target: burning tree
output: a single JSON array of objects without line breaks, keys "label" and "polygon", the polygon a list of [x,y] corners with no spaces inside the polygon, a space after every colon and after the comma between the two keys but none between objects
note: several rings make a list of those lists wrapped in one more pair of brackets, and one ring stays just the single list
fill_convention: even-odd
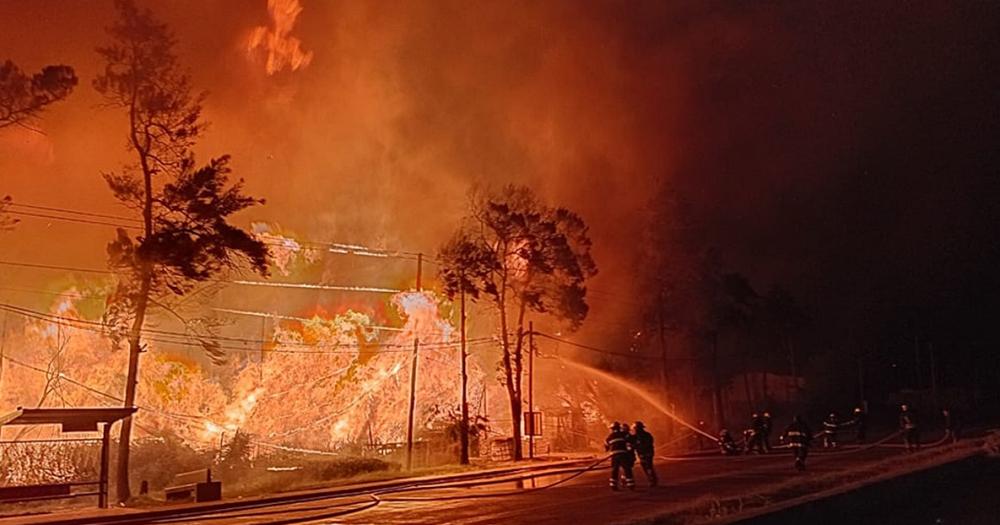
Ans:
[{"label": "burning tree", "polygon": [[[148,10],[137,8],[131,0],[119,0],[116,4],[120,19],[108,29],[112,44],[97,50],[106,62],[104,72],[94,80],[94,86],[110,106],[124,110],[128,117],[127,149],[134,154],[136,163],[104,176],[116,199],[141,215],[142,228],[134,235],[119,228],[116,239],[108,245],[109,264],[119,276],[118,288],[110,299],[105,319],[114,334],[128,342],[129,355],[124,404],[131,407],[135,404],[139,357],[143,349],[143,325],[153,308],[176,314],[165,301],[191,291],[198,282],[207,281],[220,272],[247,262],[262,275],[267,275],[266,246],[244,230],[226,223],[229,215],[264,201],[243,195],[242,181],[229,185],[228,155],[214,159],[206,166],[196,167],[191,149],[205,126],[201,118],[203,94],[193,94],[189,78],[181,69],[174,54],[175,39],[165,25],[155,20]],[[116,491],[121,502],[130,498],[128,475],[131,419],[122,421]],[[219,346],[211,341],[205,325],[185,322],[185,329],[192,332],[207,350],[218,358]]]},{"label": "burning tree", "polygon": [[50,65],[30,77],[11,61],[7,60],[0,64],[0,129],[11,126],[17,125],[31,129],[27,124],[48,106],[65,98],[72,92],[78,81],[73,68],[65,65]]},{"label": "burning tree", "polygon": [[564,208],[552,208],[539,201],[527,187],[508,186],[497,192],[473,198],[470,213],[462,227],[440,250],[442,264],[440,274],[446,293],[452,297],[459,293],[467,293],[474,302],[485,295],[497,312],[502,352],[501,363],[503,378],[510,404],[515,459],[521,459],[522,365],[527,311],[550,315],[567,324],[570,330],[578,328],[588,313],[585,282],[598,272],[590,253],[591,242],[586,224],[578,215]]}]

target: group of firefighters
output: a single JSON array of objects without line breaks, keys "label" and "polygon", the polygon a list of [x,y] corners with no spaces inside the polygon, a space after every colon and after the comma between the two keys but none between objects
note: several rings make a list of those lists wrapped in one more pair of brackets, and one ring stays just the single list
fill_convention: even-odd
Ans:
[{"label": "group of firefighters", "polygon": [[[617,491],[622,484],[632,490],[635,486],[633,468],[637,458],[651,486],[656,487],[658,480],[653,466],[654,450],[654,440],[641,421],[636,421],[632,429],[625,423],[614,422],[610,427],[611,431],[605,441],[605,448],[610,453],[611,465],[610,487]],[[861,445],[867,438],[868,413],[860,407],[853,409],[852,419],[842,422],[833,411],[822,421],[822,430],[815,435],[801,416],[795,415],[781,436],[783,447],[793,450],[796,470],[804,470],[809,449],[815,437],[821,437],[823,448],[835,448],[839,445],[838,432],[845,428],[854,428],[855,441]],[[752,414],[750,426],[743,433],[743,445],[738,444],[727,429],[721,429],[717,442],[723,455],[736,455],[742,452],[765,454],[771,452],[772,417],[769,411]],[[907,451],[913,451],[919,448],[919,429],[916,416],[907,404],[902,404],[898,415],[899,432],[902,436]],[[948,409],[941,411],[945,426],[946,436],[956,440],[953,417]]]},{"label": "group of firefighters", "polygon": [[[838,434],[842,429],[854,427],[856,443],[863,444],[867,438],[867,412],[860,407],[854,408],[852,420],[841,421],[835,412],[831,412],[822,422],[822,430],[817,434],[813,434],[807,423],[798,415],[794,416],[781,438],[786,448],[792,449],[795,457],[795,467],[799,470],[804,470],[806,456],[814,438],[821,437],[823,448],[835,448],[839,445]],[[723,455],[736,455],[743,451],[748,454],[754,452],[763,454],[771,451],[771,416],[768,411],[761,414],[753,413],[750,427],[744,431],[744,443],[742,447],[737,443],[727,429],[721,431],[717,442]],[[913,451],[919,448],[919,429],[916,416],[907,404],[902,404],[898,415],[899,432],[902,436],[907,451]],[[946,433],[955,440],[952,416],[946,408],[942,413],[945,423]]]},{"label": "group of firefighters", "polygon": [[651,487],[656,487],[658,480],[653,466],[654,448],[654,438],[645,428],[643,422],[636,420],[633,431],[627,423],[620,423],[616,421],[610,426],[611,432],[605,441],[605,446],[611,457],[611,476],[609,482],[612,489],[617,491],[622,483],[630,490],[634,490],[635,484],[633,469],[637,457]]}]

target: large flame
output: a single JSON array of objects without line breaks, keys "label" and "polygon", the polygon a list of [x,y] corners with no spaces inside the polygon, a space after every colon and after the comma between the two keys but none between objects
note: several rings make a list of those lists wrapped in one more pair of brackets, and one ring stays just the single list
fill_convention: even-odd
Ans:
[{"label": "large flame", "polygon": [[262,26],[255,27],[251,32],[247,44],[247,51],[252,59],[263,55],[266,73],[271,76],[285,69],[295,71],[309,65],[313,56],[312,52],[303,50],[301,41],[297,38],[290,35],[298,16],[303,10],[298,0],[268,0],[268,9],[271,19],[272,27]]}]

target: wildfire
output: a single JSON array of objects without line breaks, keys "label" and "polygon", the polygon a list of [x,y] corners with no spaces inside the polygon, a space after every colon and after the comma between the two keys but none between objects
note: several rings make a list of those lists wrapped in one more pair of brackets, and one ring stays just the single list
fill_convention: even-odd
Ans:
[{"label": "wildfire", "polygon": [[300,40],[290,35],[298,16],[303,10],[298,0],[268,0],[268,9],[271,19],[272,27],[262,26],[255,27],[250,34],[247,44],[248,55],[253,59],[260,56],[264,56],[265,68],[268,75],[273,75],[287,68],[292,72],[308,66],[314,55],[311,51],[303,51]]}]

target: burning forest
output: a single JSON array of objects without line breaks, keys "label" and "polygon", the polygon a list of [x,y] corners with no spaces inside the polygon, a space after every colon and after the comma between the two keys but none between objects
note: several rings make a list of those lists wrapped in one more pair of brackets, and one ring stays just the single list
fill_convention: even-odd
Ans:
[{"label": "burning forest", "polygon": [[[901,447],[911,452],[915,413],[944,417],[945,437],[955,438],[959,412],[990,421],[1000,372],[989,314],[997,309],[996,177],[996,83],[981,79],[983,58],[995,48],[994,11],[979,5],[948,10],[920,1],[905,13],[883,3],[711,5],[700,2],[410,2],[399,5],[317,0],[41,1],[0,3],[0,518],[43,500],[95,496],[103,507],[185,499],[230,499],[359,480],[390,484],[434,474],[448,491],[473,478],[504,484],[528,470],[596,460],[565,480],[532,488],[584,487],[602,460],[613,464],[611,487],[636,488],[625,453],[655,488],[654,458],[682,455],[697,465],[709,451],[770,453],[771,414],[780,425],[823,419],[823,440],[852,429],[863,452],[867,418],[900,421]],[[742,443],[728,442],[749,421]]]}]

